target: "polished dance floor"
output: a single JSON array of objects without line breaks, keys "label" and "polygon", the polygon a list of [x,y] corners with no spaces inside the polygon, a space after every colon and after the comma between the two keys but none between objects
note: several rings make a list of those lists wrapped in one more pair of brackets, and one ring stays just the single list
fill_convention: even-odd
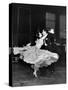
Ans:
[{"label": "polished dance floor", "polygon": [[43,85],[58,84],[65,84],[66,82],[66,67],[65,62],[60,61],[54,64],[54,70],[52,73],[51,70],[48,68],[52,68],[50,67],[46,68],[44,67],[39,70],[37,74],[38,74],[38,78],[35,78],[33,75],[33,70],[30,66],[30,65],[23,62],[13,63],[12,66],[12,85],[15,86],[28,86],[39,85]]}]

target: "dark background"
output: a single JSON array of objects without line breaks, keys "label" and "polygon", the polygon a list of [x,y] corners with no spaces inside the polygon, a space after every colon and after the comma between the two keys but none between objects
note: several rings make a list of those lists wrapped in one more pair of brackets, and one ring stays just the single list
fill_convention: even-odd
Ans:
[{"label": "dark background", "polygon": [[[58,43],[60,39],[60,41],[65,41],[66,39],[66,7],[60,6],[52,6],[42,5],[38,5],[18,4],[13,3],[9,5],[9,14],[10,22],[9,27],[10,31],[9,29],[10,35],[9,42],[9,46],[23,46],[23,44],[29,43],[31,40],[31,42],[35,41],[36,37],[36,33],[37,33],[39,27],[41,27],[41,28],[45,26],[47,29],[47,21],[51,24],[53,21],[52,27],[53,29],[53,25],[54,26],[56,38]],[[51,14],[48,21],[48,19],[46,15],[47,13],[52,14],[54,14],[55,18],[52,18],[55,20],[52,20]],[[48,26],[50,29],[51,27],[52,26]]]}]

